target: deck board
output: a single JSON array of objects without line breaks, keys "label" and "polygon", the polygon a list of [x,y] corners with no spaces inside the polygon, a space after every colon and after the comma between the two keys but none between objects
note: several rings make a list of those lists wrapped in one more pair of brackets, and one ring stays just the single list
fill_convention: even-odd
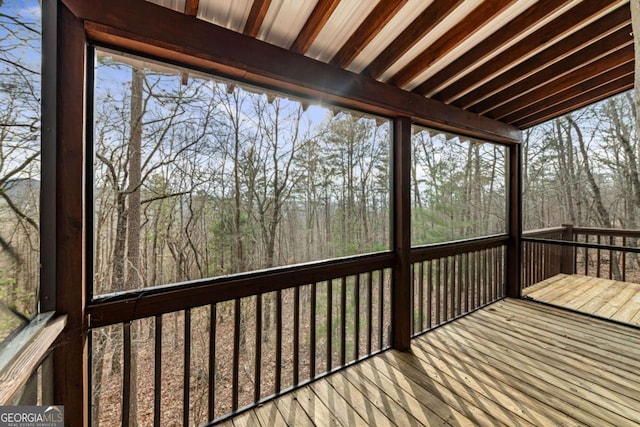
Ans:
[{"label": "deck board", "polygon": [[[461,426],[566,425],[617,426],[640,425],[640,334],[637,329],[525,300],[505,299],[425,334],[413,340],[410,352],[387,351],[262,405],[229,421],[238,426],[258,422],[265,427],[284,425],[329,425],[333,426],[372,425],[403,426],[408,425]],[[538,286],[536,290],[546,290],[546,286]],[[618,286],[610,281],[606,287]],[[590,290],[599,286],[592,282]],[[590,306],[601,306],[599,301]],[[559,282],[567,278],[555,278]]]},{"label": "deck board", "polygon": [[640,284],[612,280],[579,275],[558,274],[523,290],[523,296],[534,300],[541,301],[590,314],[640,326]]}]

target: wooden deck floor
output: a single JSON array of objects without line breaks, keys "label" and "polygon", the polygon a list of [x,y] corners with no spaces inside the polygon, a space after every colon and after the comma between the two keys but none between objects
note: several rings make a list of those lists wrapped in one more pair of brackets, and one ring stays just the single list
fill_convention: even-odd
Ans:
[{"label": "wooden deck floor", "polygon": [[311,384],[227,421],[226,425],[268,427],[286,425],[400,426],[427,425],[540,426],[553,425],[640,426],[640,334],[636,329],[523,300],[506,299],[412,340],[412,353],[389,351]]},{"label": "wooden deck floor", "polygon": [[523,296],[536,300],[541,301],[606,318],[612,319],[622,322],[640,326],[640,284],[576,275],[559,274],[523,290]]}]

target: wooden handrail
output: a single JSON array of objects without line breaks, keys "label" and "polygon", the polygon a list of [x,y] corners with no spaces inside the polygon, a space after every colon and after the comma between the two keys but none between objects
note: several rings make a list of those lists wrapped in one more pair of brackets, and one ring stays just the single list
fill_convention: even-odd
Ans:
[{"label": "wooden handrail", "polygon": [[507,243],[509,238],[506,234],[494,236],[462,240],[454,242],[441,243],[416,247],[412,248],[410,258],[411,263],[446,257],[469,252],[501,246]]},{"label": "wooden handrail", "polygon": [[606,236],[619,237],[625,237],[640,238],[640,230],[636,229],[623,229],[607,228],[585,227],[573,227],[574,234],[585,234]]},{"label": "wooden handrail", "polygon": [[524,232],[523,232],[522,236],[525,237],[531,237],[552,233],[559,232],[563,232],[566,228],[562,226],[557,226],[559,227],[554,227],[538,229],[531,230]]},{"label": "wooden handrail", "polygon": [[[22,342],[16,343],[19,347],[11,359],[0,373],[0,405],[6,405],[11,403],[14,397],[26,383],[45,358],[51,347],[66,325],[67,316],[63,315],[52,319],[52,314],[48,313],[39,315],[23,332],[28,338]],[[18,335],[15,340],[20,341],[22,336]]]},{"label": "wooden handrail", "polygon": [[550,239],[534,238],[522,238],[523,241],[545,244],[580,248],[584,248],[606,250],[622,252],[640,253],[640,248],[612,245],[592,243],[561,240]]},{"label": "wooden handrail", "polygon": [[395,256],[391,252],[353,257],[345,259],[298,265],[211,279],[207,279],[102,297],[91,302],[87,308],[90,328],[100,327],[210,304],[281,290],[297,286],[391,267]]}]

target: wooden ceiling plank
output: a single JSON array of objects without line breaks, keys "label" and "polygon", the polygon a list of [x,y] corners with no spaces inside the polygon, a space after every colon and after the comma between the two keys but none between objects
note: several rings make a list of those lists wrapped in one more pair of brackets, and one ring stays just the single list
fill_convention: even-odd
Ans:
[{"label": "wooden ceiling plank", "polygon": [[[561,40],[542,51],[492,79],[481,86],[467,93],[459,99],[451,102],[456,105],[467,108],[477,104],[499,92],[517,84],[521,81],[578,51],[607,37],[623,28],[628,27],[630,22],[629,8],[619,8]],[[619,37],[624,38],[624,35],[619,33]]]},{"label": "wooden ceiling plank", "polygon": [[244,34],[254,38],[256,37],[264,20],[272,0],[254,0],[248,17],[243,30]]},{"label": "wooden ceiling plank", "polygon": [[477,63],[500,49],[526,31],[536,23],[544,19],[558,10],[571,0],[560,1],[556,0],[540,0],[492,34],[479,44],[475,46],[414,89],[413,92],[430,97],[441,88],[471,68]]},{"label": "wooden ceiling plank", "polygon": [[550,96],[537,96],[531,95],[534,102],[530,102],[525,105],[516,106],[514,110],[500,117],[500,120],[507,123],[511,123],[527,119],[537,114],[541,111],[553,107],[576,97],[587,91],[594,90],[610,82],[634,73],[634,61],[632,60],[612,69],[608,70],[603,73],[578,82],[570,86],[565,84],[563,90],[554,93]]},{"label": "wooden ceiling plank", "polygon": [[615,4],[619,4],[620,0],[590,0],[586,2],[582,2],[557,18],[532,33],[489,61],[480,66],[471,73],[453,83],[431,97],[449,103],[459,98],[483,83],[490,80],[519,62],[521,58],[526,57],[533,51],[552,42],[557,39],[573,32],[594,16],[600,14],[603,9]]},{"label": "wooden ceiling plank", "polygon": [[184,12],[186,15],[193,16],[197,16],[199,4],[199,0],[185,0],[185,5]]},{"label": "wooden ceiling plank", "polygon": [[479,114],[483,114],[521,96],[528,96],[530,92],[555,80],[569,74],[582,67],[590,64],[595,67],[598,60],[618,50],[626,51],[630,49],[633,53],[633,42],[629,26],[621,29],[607,37],[586,47],[522,80],[518,84],[514,85],[487,98],[470,108],[464,108]]},{"label": "wooden ceiling plank", "polygon": [[421,39],[460,5],[465,0],[434,0],[423,12],[402,31],[400,35],[393,40],[363,71],[362,74],[376,79]]},{"label": "wooden ceiling plank", "polygon": [[632,74],[610,82],[607,84],[583,93],[579,96],[541,111],[537,114],[521,121],[515,122],[514,125],[521,129],[525,129],[537,125],[554,118],[602,100],[633,88],[634,84],[634,75]]},{"label": "wooden ceiling plank", "polygon": [[[517,97],[498,107],[487,111],[485,115],[496,119],[500,119],[519,111],[533,104],[536,104],[559,93],[567,91],[574,87],[582,85],[582,83],[607,74],[622,67],[627,66],[634,59],[633,50],[627,47],[622,49],[614,51],[592,63],[589,63],[567,74],[549,82],[526,94],[527,95]],[[614,78],[620,77],[620,75],[614,74]]]},{"label": "wooden ceiling plank", "polygon": [[336,65],[342,68],[346,68],[375,37],[384,27],[406,4],[408,0],[380,0],[374,9],[365,19],[330,61],[331,64]]},{"label": "wooden ceiling plank", "polygon": [[393,76],[387,82],[398,87],[403,87],[430,66],[439,60],[479,30],[491,20],[517,1],[517,0],[486,0],[463,18],[460,22],[456,24],[442,36],[424,50]]},{"label": "wooden ceiling plank", "polygon": [[470,136],[508,144],[520,142],[521,132],[513,127],[388,85],[267,43],[142,0],[94,0],[89,3],[84,0],[61,0],[65,5],[69,3],[79,19],[85,20],[85,29],[90,41],[180,64],[217,75],[312,98],[320,101],[390,117],[405,115],[420,124]]},{"label": "wooden ceiling plank", "polygon": [[341,0],[319,0],[290,49],[293,52],[303,54],[308,50],[322,29]]}]

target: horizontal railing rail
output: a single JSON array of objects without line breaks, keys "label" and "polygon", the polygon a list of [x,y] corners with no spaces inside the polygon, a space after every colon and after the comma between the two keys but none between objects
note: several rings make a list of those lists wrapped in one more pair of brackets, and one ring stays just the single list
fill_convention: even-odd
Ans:
[{"label": "horizontal railing rail", "polygon": [[640,253],[640,247],[631,247],[625,246],[604,244],[584,242],[549,239],[537,238],[529,238],[523,237],[522,241],[531,242],[549,245],[555,245],[569,247],[594,249],[612,251],[622,251],[630,253]]},{"label": "horizontal railing rail", "polygon": [[498,247],[507,243],[510,238],[506,235],[494,235],[485,237],[461,240],[453,242],[441,243],[427,245],[414,247],[411,250],[410,260],[412,263],[461,254],[489,248]]},{"label": "horizontal railing rail", "polygon": [[87,309],[90,328],[99,327],[185,309],[200,305],[216,303],[284,289],[292,286],[327,280],[344,275],[351,275],[391,267],[394,259],[392,253],[382,253],[287,267],[192,282],[102,297],[89,303]]}]

